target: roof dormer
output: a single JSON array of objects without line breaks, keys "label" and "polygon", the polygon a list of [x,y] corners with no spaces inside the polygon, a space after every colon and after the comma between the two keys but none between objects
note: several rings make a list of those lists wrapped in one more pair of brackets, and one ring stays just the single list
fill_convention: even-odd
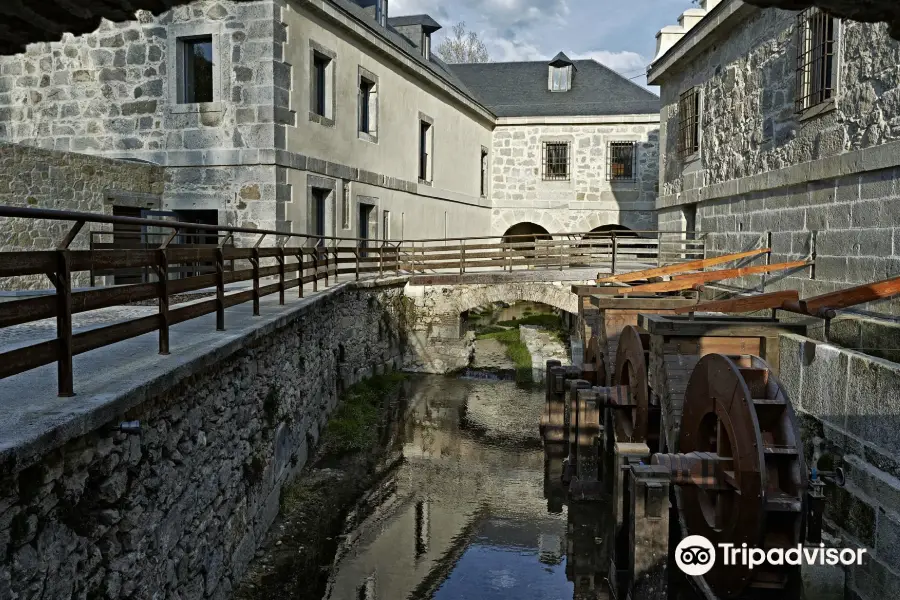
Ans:
[{"label": "roof dormer", "polygon": [[548,85],[548,89],[552,92],[566,92],[571,89],[575,70],[573,62],[561,51],[549,62]]}]

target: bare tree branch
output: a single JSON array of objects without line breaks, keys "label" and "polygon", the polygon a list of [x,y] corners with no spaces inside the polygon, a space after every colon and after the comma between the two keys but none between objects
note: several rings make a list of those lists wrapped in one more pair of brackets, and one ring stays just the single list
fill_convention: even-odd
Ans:
[{"label": "bare tree branch", "polygon": [[444,39],[437,50],[438,55],[447,63],[480,63],[489,62],[490,58],[486,46],[476,32],[467,30],[464,22],[460,22],[452,27],[452,35]]}]

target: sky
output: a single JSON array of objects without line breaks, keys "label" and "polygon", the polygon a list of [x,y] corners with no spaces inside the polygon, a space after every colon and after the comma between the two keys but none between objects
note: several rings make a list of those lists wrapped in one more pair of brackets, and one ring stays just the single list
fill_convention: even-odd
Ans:
[{"label": "sky", "polygon": [[572,59],[592,58],[646,86],[645,70],[655,54],[656,34],[663,26],[676,24],[681,13],[692,6],[691,0],[390,0],[390,16],[396,16],[426,13],[436,19],[445,28],[434,35],[434,48],[438,47],[443,34],[448,33],[454,24],[463,20],[468,29],[476,31],[487,45],[492,61],[548,60],[562,50]]}]

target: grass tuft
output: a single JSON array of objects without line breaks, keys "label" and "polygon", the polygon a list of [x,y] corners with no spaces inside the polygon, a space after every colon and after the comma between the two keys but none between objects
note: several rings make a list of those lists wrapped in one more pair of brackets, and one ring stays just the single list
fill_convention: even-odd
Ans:
[{"label": "grass tuft", "polygon": [[347,390],[337,409],[328,422],[324,441],[330,453],[340,455],[355,452],[367,451],[376,445],[378,441],[380,419],[382,414],[381,405],[384,399],[398,389],[408,376],[398,371],[374,377],[353,386]]}]

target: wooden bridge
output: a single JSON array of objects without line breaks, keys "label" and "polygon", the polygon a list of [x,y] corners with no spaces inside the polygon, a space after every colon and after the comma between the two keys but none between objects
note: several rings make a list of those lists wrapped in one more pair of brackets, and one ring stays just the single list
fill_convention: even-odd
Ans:
[{"label": "wooden bridge", "polygon": [[[275,293],[283,305],[288,292],[301,296],[339,282],[391,275],[452,278],[458,283],[470,278],[547,279],[548,271],[581,271],[589,278],[627,268],[659,266],[704,258],[705,242],[700,236],[659,232],[562,233],[543,236],[481,237],[407,240],[378,240],[291,233],[252,228],[223,226],[51,210],[0,206],[0,217],[71,222],[71,227],[55,249],[0,252],[0,279],[47,275],[54,291],[0,303],[0,329],[56,318],[56,337],[0,353],[0,379],[55,362],[58,366],[58,387],[60,396],[73,395],[72,356],[152,332],[158,332],[160,354],[169,354],[169,327],[214,312],[217,330],[225,330],[225,309],[252,301],[254,315],[259,315],[260,298]],[[73,333],[72,315],[105,308],[149,302],[158,304],[158,313]],[[88,249],[72,249],[73,242],[86,225],[92,229]],[[72,278],[75,273],[90,273],[91,288],[73,289]],[[115,281],[117,274],[126,274],[129,284],[96,286],[97,280]],[[186,303],[183,295],[203,290],[210,297]],[[136,237],[116,236],[116,229],[142,232]],[[183,243],[186,231],[196,240],[199,234],[203,243]]]}]

